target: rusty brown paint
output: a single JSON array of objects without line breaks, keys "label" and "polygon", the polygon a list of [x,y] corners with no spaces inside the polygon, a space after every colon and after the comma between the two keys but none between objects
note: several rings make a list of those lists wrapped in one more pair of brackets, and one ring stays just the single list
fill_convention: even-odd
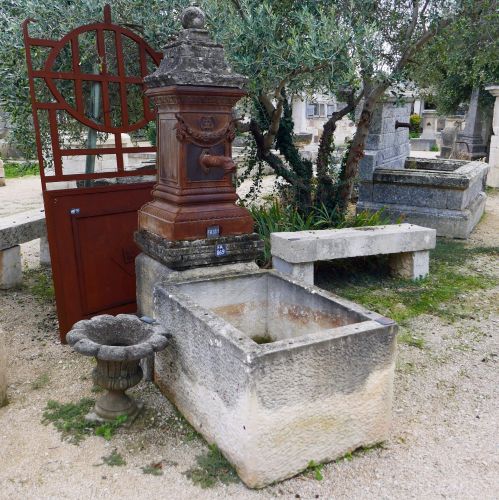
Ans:
[{"label": "rusty brown paint", "polygon": [[[134,258],[139,251],[132,239],[137,226],[137,209],[151,199],[152,182],[127,183],[71,189],[49,190],[51,183],[63,181],[89,181],[107,178],[130,178],[156,174],[156,168],[150,168],[125,171],[123,155],[129,153],[155,152],[156,148],[152,146],[123,147],[120,135],[143,127],[155,117],[145,96],[142,114],[131,124],[126,107],[126,87],[131,84],[142,84],[148,70],[145,62],[148,57],[157,67],[163,55],[155,51],[140,37],[128,29],[112,23],[110,6],[104,7],[104,21],[79,27],[57,40],[34,38],[29,35],[29,24],[34,21],[28,18],[23,24],[23,29],[34,123],[44,202],[61,340],[65,342],[65,334],[76,321],[96,314],[109,313],[136,312]],[[114,135],[116,147],[103,149],[97,148],[65,148],[60,145],[57,117],[59,112],[67,112],[70,116],[91,129]],[[99,74],[88,74],[81,71],[78,37],[87,32],[95,32],[99,54],[104,55],[104,31],[114,35],[118,65],[116,74],[109,73],[104,56]],[[62,165],[64,157],[79,155],[96,155],[105,153],[116,155],[116,170],[109,172],[63,174]],[[104,123],[97,123],[85,115],[82,91],[84,81],[100,82],[103,90]],[[54,167],[54,172],[46,172],[38,112],[48,111]],[[140,60],[138,74],[127,76],[123,62],[122,36],[137,43]],[[110,83],[120,85],[121,122],[113,126],[109,117],[110,104],[107,89]],[[71,47],[71,71],[54,72],[52,68],[57,57],[67,44]],[[55,84],[59,81],[73,81],[75,93],[75,106],[70,106]],[[50,48],[49,53],[41,68],[33,68],[31,49],[41,46]],[[35,90],[35,79],[43,82],[53,97],[49,102],[38,102]],[[72,209],[78,209],[77,213],[70,214]]]}]

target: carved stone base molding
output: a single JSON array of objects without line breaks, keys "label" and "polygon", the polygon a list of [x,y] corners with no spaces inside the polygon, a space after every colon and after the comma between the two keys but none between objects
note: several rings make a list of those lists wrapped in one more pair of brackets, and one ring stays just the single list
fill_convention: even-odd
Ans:
[{"label": "carved stone base molding", "polygon": [[135,233],[135,241],[144,253],[170,268],[176,270],[180,270],[203,266],[212,266],[230,263],[254,261],[262,256],[263,250],[263,242],[256,233],[241,235],[202,239],[194,241],[169,241],[147,231],[142,230]]}]

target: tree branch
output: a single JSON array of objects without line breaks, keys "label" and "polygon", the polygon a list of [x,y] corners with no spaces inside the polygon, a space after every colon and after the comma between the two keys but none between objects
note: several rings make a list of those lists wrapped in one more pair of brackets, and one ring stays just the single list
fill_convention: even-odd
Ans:
[{"label": "tree branch", "polygon": [[281,177],[287,182],[292,185],[301,187],[302,188],[306,188],[300,180],[294,173],[287,169],[283,161],[277,155],[266,149],[264,142],[264,137],[265,137],[256,121],[252,119],[249,125],[250,130],[254,138],[257,148],[257,158],[262,161],[264,161],[273,169],[276,174]]},{"label": "tree branch", "polygon": [[231,0],[231,2],[240,16],[242,20],[246,22],[247,20],[246,16],[239,1],[240,0]]}]

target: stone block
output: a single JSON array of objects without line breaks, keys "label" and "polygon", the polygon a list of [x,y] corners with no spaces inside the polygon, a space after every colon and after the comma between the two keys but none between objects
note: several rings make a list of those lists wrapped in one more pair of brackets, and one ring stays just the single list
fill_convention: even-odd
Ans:
[{"label": "stone block", "polygon": [[427,276],[429,272],[429,251],[421,251],[417,252],[409,252],[390,255],[390,266],[393,273],[401,278],[412,279],[414,280],[423,278]]},{"label": "stone block", "polygon": [[50,251],[47,236],[46,238],[45,236],[40,238],[40,265],[45,266],[51,266]]},{"label": "stone block", "polygon": [[21,253],[19,244],[10,248],[0,250],[0,289],[9,289],[21,285],[22,281]]},{"label": "stone block", "polygon": [[318,463],[331,461],[361,446],[367,446],[387,439],[390,430],[397,327],[394,322],[314,287],[310,287],[270,271],[156,286],[154,294],[155,318],[174,335],[166,350],[156,356],[155,379],[159,387],[206,440],[217,445],[248,487],[259,488],[290,477],[306,469],[311,459]]},{"label": "stone block", "polygon": [[314,262],[296,263],[291,263],[281,259],[279,257],[273,256],[272,259],[273,268],[277,271],[291,276],[292,278],[305,283],[313,285],[314,283]]},{"label": "stone block", "polygon": [[431,151],[432,147],[436,146],[436,139],[427,139],[423,138],[419,137],[421,138],[416,138],[410,139],[411,150],[416,151]]},{"label": "stone block", "polygon": [[419,207],[412,205],[403,205],[391,204],[386,201],[382,203],[364,200],[360,200],[357,204],[357,213],[364,211],[376,212],[383,209],[385,215],[389,217],[392,221],[396,221],[401,218],[406,221],[426,227],[435,229],[438,236],[462,239],[467,239],[485,211],[486,197],[485,193],[481,192],[465,210],[452,210],[429,207]]}]

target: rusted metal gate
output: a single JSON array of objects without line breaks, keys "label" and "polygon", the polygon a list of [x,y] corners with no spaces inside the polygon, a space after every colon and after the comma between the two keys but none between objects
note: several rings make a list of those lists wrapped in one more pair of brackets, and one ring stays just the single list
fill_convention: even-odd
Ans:
[{"label": "rusted metal gate", "polygon": [[102,313],[135,312],[135,275],[134,260],[138,250],[133,241],[133,233],[137,226],[137,210],[150,199],[156,171],[153,158],[156,148],[144,143],[144,130],[155,115],[143,91],[143,77],[152,72],[161,61],[161,54],[155,51],[140,37],[131,31],[112,23],[110,6],[104,7],[104,22],[81,26],[59,40],[36,38],[29,35],[30,18],[23,23],[24,36],[38,154],[61,338],[64,342],[66,333],[77,320]]}]

